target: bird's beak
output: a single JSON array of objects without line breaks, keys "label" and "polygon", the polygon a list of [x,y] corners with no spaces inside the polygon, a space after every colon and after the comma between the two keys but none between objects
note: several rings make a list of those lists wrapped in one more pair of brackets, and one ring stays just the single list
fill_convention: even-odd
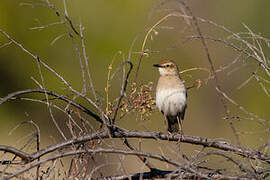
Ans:
[{"label": "bird's beak", "polygon": [[163,67],[158,64],[153,64],[153,67],[157,67],[160,68]]}]

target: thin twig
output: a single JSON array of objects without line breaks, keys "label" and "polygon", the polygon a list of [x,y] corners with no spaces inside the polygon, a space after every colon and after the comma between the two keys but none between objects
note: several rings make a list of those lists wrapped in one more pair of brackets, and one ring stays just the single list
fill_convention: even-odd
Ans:
[{"label": "thin twig", "polygon": [[214,77],[216,88],[217,89],[219,89],[219,91],[217,91],[219,95],[220,100],[224,108],[226,116],[229,118],[229,123],[236,139],[238,145],[240,145],[240,138],[237,132],[237,130],[233,124],[232,120],[230,117],[230,111],[225,99],[224,98],[221,94],[220,91],[222,91],[218,78],[216,72],[213,61],[212,60],[208,47],[208,46],[203,36],[203,34],[198,23],[197,17],[195,16],[193,16],[193,14],[189,6],[183,1],[179,1],[179,3],[180,3],[184,6],[191,16],[194,23],[194,26],[200,38],[210,66],[211,71]]},{"label": "thin twig", "polygon": [[113,117],[111,123],[112,124],[116,123],[115,122],[115,118],[116,120],[117,115],[120,105],[122,98],[123,98],[126,91],[127,86],[130,74],[133,68],[133,65],[131,61],[129,60],[125,61],[122,65],[123,66],[125,66],[125,64],[129,64],[129,70],[128,70],[125,78],[121,88],[120,97],[119,97],[116,105],[114,109],[114,112]]}]

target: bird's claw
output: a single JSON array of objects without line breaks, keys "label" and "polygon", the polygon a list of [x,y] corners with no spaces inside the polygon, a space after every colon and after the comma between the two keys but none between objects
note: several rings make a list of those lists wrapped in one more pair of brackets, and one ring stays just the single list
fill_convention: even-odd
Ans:
[{"label": "bird's claw", "polygon": [[181,142],[184,136],[184,134],[182,130],[178,130],[180,131],[177,133],[179,136],[177,143],[178,144]]}]

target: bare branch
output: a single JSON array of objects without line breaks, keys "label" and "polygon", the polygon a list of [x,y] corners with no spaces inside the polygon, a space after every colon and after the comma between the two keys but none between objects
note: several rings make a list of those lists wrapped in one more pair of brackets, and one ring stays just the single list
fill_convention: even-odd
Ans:
[{"label": "bare branch", "polygon": [[[217,90],[218,88],[221,92],[221,87],[217,76],[213,61],[210,54],[207,43],[206,42],[203,36],[203,34],[198,23],[197,17],[195,16],[193,16],[193,14],[189,6],[188,7],[184,1],[179,1],[186,9],[189,13],[191,16],[194,23],[194,26],[200,38],[210,66],[211,71],[214,77],[216,88]],[[218,91],[217,91],[219,95],[220,100],[224,108],[226,116],[229,119],[229,123],[234,134],[236,138],[237,144],[240,145],[240,138],[237,132],[237,130],[234,126],[231,118],[230,117],[230,111],[226,102],[224,98],[220,92]]]},{"label": "bare branch", "polygon": [[[16,41],[12,38],[4,31],[0,29],[0,31],[5,37],[11,41],[16,45],[19,47],[25,52],[32,57],[37,61],[43,66],[59,78],[69,89],[71,91],[75,94],[79,96],[84,98],[85,99],[97,109],[102,113],[102,117],[104,117],[109,123],[110,119],[104,112],[100,107],[84,94],[81,93],[72,88],[72,86],[58,73],[52,68],[44,62],[37,56],[35,55],[25,48],[24,47],[24,46]],[[103,123],[106,124],[106,123],[102,118]]]},{"label": "bare branch", "polygon": [[[97,139],[114,138],[134,138],[155,139],[171,141],[180,142],[196,145],[200,145],[205,147],[209,147],[225,151],[228,151],[247,158],[259,160],[268,164],[270,164],[270,157],[265,154],[255,150],[234,145],[224,141],[219,141],[214,139],[204,138],[196,136],[181,135],[177,134],[167,135],[163,133],[159,132],[154,132],[132,131],[128,131],[121,129],[115,127],[115,130],[109,133],[105,131],[103,132],[99,132],[82,136],[65,141],[48,147],[30,155],[26,153],[20,152],[14,148],[7,148],[8,152],[15,154],[19,154],[22,159],[32,161],[54,151],[68,147],[77,144],[87,142],[91,140]],[[4,145],[0,151],[5,151]],[[112,133],[112,137],[110,137],[110,133]]]},{"label": "bare branch", "polygon": [[133,65],[131,61],[129,60],[126,61],[121,65],[125,66],[125,64],[129,64],[129,69],[124,80],[122,81],[124,81],[122,85],[121,90],[120,97],[119,97],[116,105],[114,109],[114,114],[112,120],[111,124],[112,123],[113,124],[115,123],[115,119],[116,119],[119,108],[122,98],[123,98],[126,91],[127,86],[130,74],[133,68]]},{"label": "bare branch", "polygon": [[26,90],[25,90],[14,92],[5,97],[0,100],[0,104],[2,104],[7,101],[17,97],[18,96],[25,94],[36,93],[47,93],[47,94],[52,96],[57,97],[57,99],[64,101],[79,109],[85,113],[89,115],[99,122],[102,123],[103,123],[102,119],[96,114],[91,111],[82,105],[75,102],[63,96],[59,95],[54,92],[43,89],[28,89]]},{"label": "bare branch", "polygon": [[[15,148],[10,146],[0,145],[0,151],[8,152],[15,155],[15,156],[20,157],[23,161],[28,162],[32,161],[31,160],[31,155],[19,150]],[[6,164],[4,163],[8,161],[3,162],[5,161],[1,161],[1,164]]]}]

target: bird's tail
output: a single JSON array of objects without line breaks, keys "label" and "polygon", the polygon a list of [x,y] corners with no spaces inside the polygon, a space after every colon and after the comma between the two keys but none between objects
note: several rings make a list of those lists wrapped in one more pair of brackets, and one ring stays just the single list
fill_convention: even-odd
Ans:
[{"label": "bird's tail", "polygon": [[168,131],[171,133],[177,133],[181,132],[182,134],[183,130],[183,123],[179,116],[167,116],[168,126]]}]

